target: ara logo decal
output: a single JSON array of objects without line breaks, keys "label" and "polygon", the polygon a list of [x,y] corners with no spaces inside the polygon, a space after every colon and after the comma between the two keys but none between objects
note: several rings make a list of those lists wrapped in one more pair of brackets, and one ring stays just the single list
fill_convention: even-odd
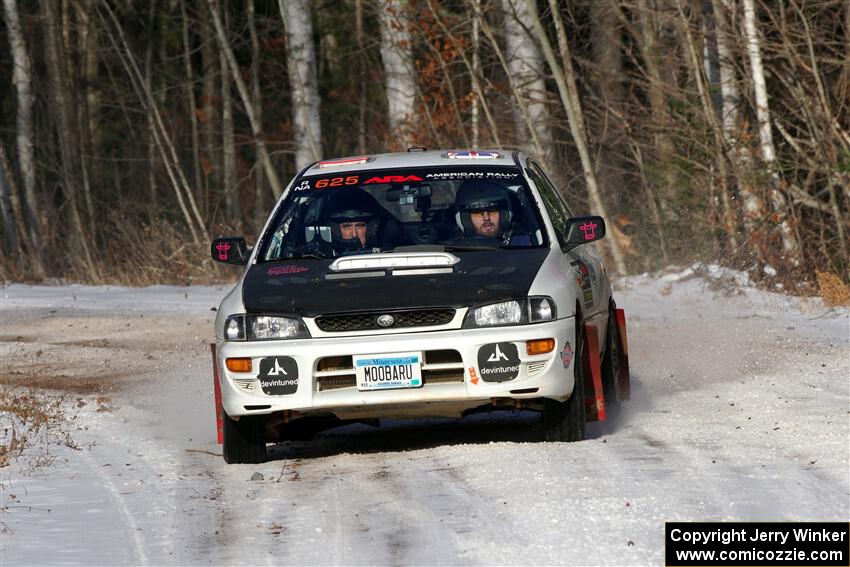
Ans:
[{"label": "ara logo decal", "polygon": [[475,385],[479,382],[479,378],[474,367],[469,367],[470,382],[474,385]]},{"label": "ara logo decal", "polygon": [[260,370],[258,376],[262,390],[267,395],[288,395],[293,394],[297,391],[298,385],[298,370],[297,365],[294,359],[288,356],[264,357],[260,362]]},{"label": "ara logo decal", "polygon": [[363,182],[363,184],[382,183],[402,183],[414,181],[415,182],[423,181],[423,179],[414,175],[403,176],[399,175],[389,175],[385,176],[379,176],[373,177]]},{"label": "ara logo decal", "polygon": [[508,342],[485,344],[478,351],[478,366],[481,379],[485,382],[503,382],[515,379],[519,375],[520,362],[517,348],[515,344]]},{"label": "ara logo decal", "polygon": [[294,191],[300,191],[309,190],[310,188],[310,182],[307,180],[303,180],[300,185],[294,188]]}]

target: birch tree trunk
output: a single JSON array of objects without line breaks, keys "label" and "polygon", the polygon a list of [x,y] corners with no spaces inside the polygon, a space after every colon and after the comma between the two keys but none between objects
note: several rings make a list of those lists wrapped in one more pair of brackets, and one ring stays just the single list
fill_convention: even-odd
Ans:
[{"label": "birch tree trunk", "polygon": [[296,148],[296,169],[299,170],[322,157],[321,130],[321,122],[319,108],[320,101],[317,88],[316,59],[313,37],[312,15],[309,0],[279,0],[280,11],[286,30],[287,67],[292,95],[294,137]]},{"label": "birch tree trunk", "polygon": [[734,31],[730,17],[735,14],[734,0],[712,0],[717,28],[717,38],[721,94],[721,118],[724,141],[738,184],[738,192],[743,202],[743,222],[748,234],[752,234],[756,227],[757,220],[765,217],[763,207],[743,174],[750,168],[752,161],[747,145],[740,142],[739,135],[740,107],[740,96],[733,52],[730,46],[730,42],[734,36]]},{"label": "birch tree trunk", "polygon": [[[481,74],[480,44],[480,31],[482,18],[481,7],[481,0],[471,0],[472,4],[472,22],[473,28],[472,32],[473,54],[473,73],[477,76]],[[473,97],[471,103],[470,114],[472,135],[471,142],[474,148],[479,147],[479,130],[480,100],[484,94],[478,90],[478,82],[472,82]]]},{"label": "birch tree trunk", "polygon": [[358,143],[358,152],[361,156],[366,154],[366,126],[367,86],[365,52],[365,41],[363,11],[363,0],[355,0],[355,27],[356,41],[358,49],[357,72],[359,78],[358,93],[358,125],[357,129]]},{"label": "birch tree trunk", "polygon": [[554,171],[554,147],[549,114],[546,107],[546,92],[543,60],[537,45],[529,34],[532,24],[528,3],[524,0],[502,0],[504,15],[503,19],[509,80],[515,85],[514,92],[518,94],[511,102],[513,111],[514,125],[518,143],[527,150],[534,149],[550,174]]},{"label": "birch tree trunk", "polygon": [[781,182],[776,165],[776,156],[773,142],[769,107],[766,84],[761,56],[761,50],[755,14],[754,0],[743,0],[746,38],[756,101],[756,111],[759,124],[759,136],[762,154],[762,158],[770,177],[770,184],[769,193],[774,214],[778,217],[783,249],[787,259],[794,265],[798,265],[800,257],[799,245],[795,237],[794,231],[787,218],[787,207],[785,198],[779,188]]},{"label": "birch tree trunk", "polygon": [[[621,198],[625,195],[626,184],[623,173],[627,168],[623,158],[627,150],[621,145],[624,138],[622,115],[626,114],[623,109],[624,89],[622,30],[616,16],[616,6],[612,0],[597,0],[591,4],[590,11],[592,26],[592,50],[595,74],[597,78],[595,92],[599,106],[596,110],[596,119],[590,123],[594,141],[597,146],[597,173],[601,191],[613,198]],[[615,235],[623,236],[618,227],[614,224],[610,230]]]},{"label": "birch tree trunk", "polygon": [[407,0],[381,0],[378,5],[381,33],[381,56],[384,68],[390,135],[387,141],[387,149],[406,149],[414,144],[415,121],[416,77],[412,52],[412,41],[409,29],[410,23],[407,11]]},{"label": "birch tree trunk", "polygon": [[46,225],[46,220],[36,194],[32,111],[34,99],[31,86],[32,74],[29,54],[22,34],[17,7],[16,0],[4,0],[4,10],[7,30],[14,62],[13,67],[13,80],[16,91],[16,142],[18,154],[18,164],[23,182],[25,199],[23,207],[27,221],[27,233],[33,246],[31,262],[34,271],[39,278],[44,275],[42,234]]},{"label": "birch tree trunk", "polygon": [[[544,55],[555,78],[562,104],[567,115],[571,134],[580,158],[590,201],[597,214],[603,217],[607,225],[612,225],[600,192],[589,150],[582,107],[579,99],[575,74],[565,30],[558,11],[557,0],[550,0],[554,20],[561,54],[561,62],[559,63],[543,28],[538,15],[536,0],[527,0],[531,19],[542,47]],[[618,241],[614,238],[606,240],[614,261],[616,271],[620,274],[626,274],[625,261]]]}]

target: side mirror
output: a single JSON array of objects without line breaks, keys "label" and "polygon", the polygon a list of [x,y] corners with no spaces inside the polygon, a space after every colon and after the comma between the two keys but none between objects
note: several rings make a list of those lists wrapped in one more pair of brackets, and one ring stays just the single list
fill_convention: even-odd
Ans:
[{"label": "side mirror", "polygon": [[569,219],[566,224],[566,229],[567,233],[564,248],[571,249],[579,245],[596,241],[602,239],[606,233],[605,223],[602,217],[598,216],[588,216],[584,217],[573,217]]},{"label": "side mirror", "polygon": [[247,261],[249,256],[249,252],[244,238],[238,237],[228,237],[214,239],[211,246],[211,255],[213,260],[223,263],[237,265],[244,265]]}]

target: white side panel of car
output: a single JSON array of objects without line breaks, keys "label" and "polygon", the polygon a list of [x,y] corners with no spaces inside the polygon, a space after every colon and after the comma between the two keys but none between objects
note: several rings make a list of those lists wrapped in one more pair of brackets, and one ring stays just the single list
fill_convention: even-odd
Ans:
[{"label": "white side panel of car", "polygon": [[234,314],[244,313],[245,309],[242,300],[242,278],[240,275],[240,280],[223,299],[217,311],[215,325],[215,335],[217,341],[224,341],[224,325],[227,317]]}]

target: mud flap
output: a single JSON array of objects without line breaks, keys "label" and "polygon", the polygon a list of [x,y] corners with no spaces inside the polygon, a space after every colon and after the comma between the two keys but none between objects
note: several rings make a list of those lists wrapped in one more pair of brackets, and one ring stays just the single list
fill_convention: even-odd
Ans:
[{"label": "mud flap", "polygon": [[212,357],[213,371],[214,392],[217,438],[217,444],[223,444],[223,428],[224,424],[223,419],[223,412],[221,390],[219,371],[217,363],[216,347],[215,343],[210,343]]},{"label": "mud flap", "polygon": [[601,372],[601,362],[599,356],[598,332],[594,325],[584,324],[584,337],[586,344],[582,358],[585,380],[586,421],[604,421],[607,417],[605,406],[603,386]]},{"label": "mud flap", "polygon": [[620,351],[621,359],[619,363],[618,381],[619,391],[619,400],[630,400],[630,376],[628,350],[628,343],[625,314],[623,309],[616,309],[615,312],[616,321],[618,328],[620,340]]}]

